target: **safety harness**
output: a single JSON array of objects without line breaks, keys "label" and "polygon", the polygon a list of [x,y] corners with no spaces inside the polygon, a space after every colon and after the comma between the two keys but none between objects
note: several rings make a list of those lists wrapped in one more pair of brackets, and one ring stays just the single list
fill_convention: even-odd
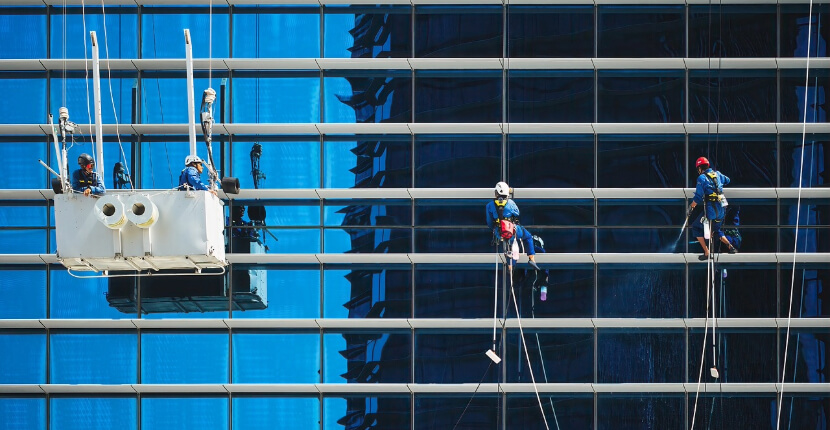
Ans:
[{"label": "safety harness", "polygon": [[504,210],[506,205],[509,200],[508,198],[496,198],[494,202],[498,216],[498,220],[499,234],[502,239],[511,239],[515,233],[515,226],[519,221],[514,217],[504,217]]},{"label": "safety harness", "polygon": [[722,202],[724,197],[722,187],[719,182],[717,178],[717,174],[713,171],[714,172],[706,172],[705,175],[709,181],[713,189],[713,192],[704,196],[705,202]]}]

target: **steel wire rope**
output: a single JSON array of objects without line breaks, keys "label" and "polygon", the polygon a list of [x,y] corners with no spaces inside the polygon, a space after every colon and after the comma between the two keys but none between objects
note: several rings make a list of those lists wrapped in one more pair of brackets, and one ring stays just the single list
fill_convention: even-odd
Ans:
[{"label": "steel wire rope", "polygon": [[[161,123],[165,124],[164,117],[162,99],[162,93],[160,87],[160,79],[158,76],[156,80],[158,96],[158,100],[161,119]],[[157,49],[156,33],[155,24],[155,13],[152,16],[152,26],[153,50],[154,58],[158,58]],[[173,182],[173,178],[167,142],[165,139],[164,143],[165,153],[167,160],[167,164],[171,185]],[[154,188],[155,186],[152,158],[152,145],[148,145],[150,153],[151,176]],[[146,96],[145,101],[146,103]]]},{"label": "steel wire rope", "polygon": [[[535,334],[536,343],[539,353],[541,366],[544,379],[545,383],[549,383],[544,359],[540,340],[538,330]],[[552,397],[548,397],[549,404],[550,404],[554,419],[555,424],[557,430],[560,430],[558,419],[555,409],[554,403]],[[532,302],[531,309],[532,319],[535,319],[535,287],[533,292],[532,290],[531,298]],[[538,279],[538,271],[536,271],[537,275],[537,281]]]},{"label": "steel wire rope", "polygon": [[[83,33],[82,34],[82,38],[84,50],[84,74],[85,90],[87,114],[89,124],[92,124],[92,117],[90,105],[89,86],[89,80],[88,51],[86,38],[87,34],[85,16],[85,0],[81,0],[82,24]],[[90,141],[91,145],[94,145],[94,140],[92,139],[93,133],[90,125]],[[82,139],[84,136],[82,132]]]}]

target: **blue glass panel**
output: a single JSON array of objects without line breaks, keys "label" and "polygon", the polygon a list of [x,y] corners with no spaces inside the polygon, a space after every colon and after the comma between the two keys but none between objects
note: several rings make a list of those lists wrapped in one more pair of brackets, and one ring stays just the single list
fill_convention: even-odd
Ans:
[{"label": "blue glass panel", "polygon": [[[780,296],[779,316],[784,317],[794,317],[801,318],[830,316],[830,310],[823,300],[823,297],[830,285],[830,270],[821,265],[797,265],[794,274],[791,262],[781,266],[779,282]],[[787,311],[790,305],[791,312]],[[792,303],[789,302],[792,295]]]},{"label": "blue glass panel", "polygon": [[121,429],[128,430],[137,428],[137,403],[135,398],[54,398],[50,399],[50,430],[92,430]]},{"label": "blue glass panel", "polygon": [[137,382],[136,370],[137,366],[137,339],[135,333],[109,334],[67,334],[53,332],[50,337],[50,348],[51,382],[61,384],[129,384]]},{"label": "blue glass panel", "polygon": [[325,270],[324,318],[409,318],[411,314],[411,306],[412,276],[410,270],[391,269],[383,266],[353,266],[351,271],[329,269]]},{"label": "blue glass panel", "polygon": [[141,30],[142,40],[142,47],[141,58],[177,58],[181,59],[185,57],[185,46],[184,29],[190,29],[193,53],[193,58],[227,58],[229,54],[228,40],[229,30],[228,8],[215,6],[211,10],[207,7],[194,7],[142,7],[142,26]]},{"label": "blue glass panel", "polygon": [[[593,330],[546,330],[524,329],[524,346],[520,346],[520,337],[519,330],[514,329],[507,332],[505,366],[507,370],[507,382],[526,383],[532,382],[529,368],[532,368],[536,383],[589,383],[593,381],[594,335]],[[525,348],[530,359],[530,366],[528,366]]]},{"label": "blue glass panel", "polygon": [[323,430],[335,430],[343,428],[357,428],[373,426],[383,428],[406,430],[410,428],[411,415],[410,396],[391,396],[387,395],[380,397],[362,397],[352,396],[344,398],[326,397],[323,401]]},{"label": "blue glass panel", "polygon": [[[422,135],[416,137],[415,150],[415,186],[421,188],[478,187],[492,187],[500,178],[500,162],[502,158],[501,140],[499,136],[482,135],[474,136],[440,136]],[[468,169],[469,165],[475,165],[476,169]]]},{"label": "blue glass panel", "polygon": [[468,6],[445,6],[419,6],[415,8],[415,57],[450,57],[497,58],[503,56],[503,8],[499,6],[472,5]]},{"label": "blue glass panel", "polygon": [[[801,135],[796,136],[790,135],[780,135],[780,187],[798,187],[800,183],[802,187],[826,186],[830,181],[825,174],[818,174],[824,171],[826,165],[830,164],[827,158],[830,149],[826,137],[821,135],[806,135],[804,140]],[[805,157],[802,161],[802,152]]]},{"label": "blue glass panel", "polygon": [[589,188],[594,186],[594,135],[510,135],[508,143],[508,183],[517,188],[531,187],[546,188]]},{"label": "blue glass panel", "polygon": [[779,243],[780,252],[792,252],[797,246],[797,252],[802,253],[806,253],[817,252],[817,245],[821,239],[827,238],[828,230],[825,225],[824,228],[815,228],[802,226],[797,230],[798,238],[796,244],[796,232],[795,228],[782,228],[778,231],[780,236]]},{"label": "blue glass panel", "polygon": [[684,266],[664,265],[641,265],[633,266],[600,264],[598,271],[597,287],[598,309],[598,316],[609,318],[681,318],[685,316],[685,288],[684,284],[685,270]]},{"label": "blue glass panel", "polygon": [[104,278],[94,278],[80,279],[70,275],[66,269],[57,267],[50,271],[50,318],[106,318],[110,319],[135,318],[135,314],[123,314],[108,305],[106,298],[108,290],[108,280]]},{"label": "blue glass panel", "polygon": [[324,232],[324,239],[325,243],[324,252],[329,253],[401,253],[411,252],[412,229],[378,228],[367,228],[363,229],[357,228],[341,229],[327,228]]},{"label": "blue glass panel", "polygon": [[[777,179],[776,157],[777,159],[776,137],[772,135],[734,135],[720,134],[718,135],[691,135],[689,139],[689,160],[695,160],[701,156],[707,157],[710,161],[712,167],[730,178],[730,184],[725,187],[728,195],[728,188],[747,187],[774,187]],[[694,166],[689,166],[690,186],[694,187],[698,176]]]},{"label": "blue glass panel", "polygon": [[594,71],[568,71],[554,72],[518,71],[510,70],[508,84],[508,121],[522,123],[589,123],[594,121]]},{"label": "blue glass panel", "polygon": [[685,186],[684,167],[685,161],[684,136],[669,135],[665,136],[622,136],[600,135],[598,145],[598,186],[605,188],[677,188]]},{"label": "blue glass panel", "polygon": [[688,25],[689,41],[689,57],[776,57],[776,5],[742,5],[702,4],[700,5],[689,5],[689,21]]},{"label": "blue glass panel", "polygon": [[323,383],[347,383],[351,384],[372,383],[406,383],[411,382],[411,335],[407,332],[377,332],[352,331],[341,333],[327,332],[324,336],[324,364]]},{"label": "blue glass panel", "polygon": [[315,58],[320,57],[320,7],[235,6],[233,12],[233,57],[240,58],[299,58],[308,57]]},{"label": "blue glass panel", "polygon": [[321,80],[318,72],[297,72],[250,73],[242,72],[235,73],[232,83],[232,103],[234,107],[232,121],[236,123],[315,123],[320,122],[321,112]]},{"label": "blue glass panel", "polygon": [[46,87],[45,72],[0,72],[0,93],[8,100],[14,100],[14,103],[6,103],[0,104],[0,123],[7,124],[39,124],[47,122]]},{"label": "blue glass panel", "polygon": [[[146,71],[142,74],[141,89],[141,123],[182,124],[188,122],[190,115],[187,111],[188,106],[186,73],[177,71],[166,71],[162,72]],[[211,87],[217,91],[217,97],[214,103],[214,114],[218,122],[221,110],[225,108],[221,105],[224,99],[219,92],[221,88],[221,79],[227,77],[227,72],[218,72],[214,71],[209,80],[209,74],[204,72],[198,72],[194,74],[194,105],[197,112],[200,107],[203,93],[199,90]],[[197,140],[201,142],[202,138],[200,134]],[[124,118],[122,122],[127,122]]]},{"label": "blue glass panel", "polygon": [[141,421],[143,429],[166,430],[197,429],[204,430],[224,430],[228,428],[228,398],[170,398],[142,397],[141,402]]},{"label": "blue glass panel", "polygon": [[[69,72],[64,79],[61,71],[53,73],[50,83],[50,105],[54,110],[58,107],[68,107],[70,115],[70,120],[78,124],[95,124],[94,93],[91,72],[87,80],[82,72]],[[100,93],[102,106],[102,124],[130,124],[134,116],[132,101],[132,90],[137,87],[137,78],[135,73],[119,71],[108,73],[106,69],[102,69]],[[92,142],[94,129],[82,125],[75,134],[74,141],[81,143]],[[131,133],[132,129],[125,126],[120,131],[124,133]],[[68,161],[71,168],[77,168],[71,157]],[[58,113],[53,111],[54,121],[58,122]],[[115,154],[105,152],[111,159]]]},{"label": "blue glass panel", "polygon": [[685,80],[683,71],[613,71],[599,70],[598,74],[597,91],[598,96],[597,101],[598,122],[611,123],[633,123],[637,122],[656,123],[673,123],[684,122],[685,114]]},{"label": "blue glass panel", "polygon": [[501,72],[464,70],[466,71],[415,71],[415,122],[434,123],[477,123],[502,122],[502,81]]},{"label": "blue glass panel", "polygon": [[[540,393],[542,402],[549,428],[553,428],[557,424],[562,428],[578,428],[589,429],[593,427],[594,405],[593,394]],[[539,406],[539,401],[534,395],[520,394],[507,394],[507,422],[520,428],[526,429],[545,428]]]},{"label": "blue glass panel", "polygon": [[[185,137],[173,136],[156,136],[149,140],[141,142],[142,164],[140,187],[154,189],[172,189],[177,187],[179,176],[184,168],[184,159],[189,153],[189,144]],[[209,179],[204,173],[201,178],[202,182],[206,184]],[[197,145],[197,154],[200,148],[205,147]]]},{"label": "blue glass panel", "polygon": [[[695,400],[696,396],[690,395],[688,401],[688,419],[690,423],[695,413],[695,424],[713,430],[726,430],[742,428],[776,428],[777,407],[776,394],[772,393],[758,394],[754,395],[735,393],[708,394],[701,392],[699,398]],[[781,428],[785,428],[788,418],[782,421]],[[793,426],[788,428],[794,429],[799,427]]]},{"label": "blue glass panel", "polygon": [[416,332],[415,345],[415,383],[475,383],[479,382],[490,383],[497,382],[498,372],[496,367],[490,366],[492,362],[484,355],[484,351],[492,348],[492,332],[485,330],[480,331],[456,332],[450,334],[422,331]]},{"label": "blue glass panel", "polygon": [[[824,367],[826,363],[824,356],[826,345],[826,329],[822,327],[816,328],[790,328],[789,337],[789,345],[786,344],[786,329],[780,330],[779,351],[779,363],[783,363],[786,351],[786,367],[784,376],[785,382],[812,383],[817,388],[823,383],[827,383],[827,377],[824,373]],[[777,375],[780,381],[781,375],[780,368]]]},{"label": "blue glass panel", "polygon": [[358,72],[338,71],[326,71],[323,81],[324,99],[324,121],[338,123],[395,123],[412,121],[412,79],[410,70],[401,71]]},{"label": "blue glass panel", "polygon": [[619,329],[599,329],[597,336],[597,381],[601,383],[653,383],[684,382],[685,333],[681,330],[667,329],[658,331],[654,330]]},{"label": "blue glass panel", "polygon": [[0,429],[7,430],[46,430],[46,403],[44,398],[11,398],[0,398],[0,416],[4,417],[3,421],[0,425]]},{"label": "blue glass panel", "polygon": [[685,405],[685,397],[681,394],[648,395],[634,394],[607,394],[603,393],[598,395],[597,402],[597,410],[602,412],[597,414],[597,429],[606,430],[625,428],[626,429],[683,429],[686,424],[684,419]]},{"label": "blue glass panel", "polygon": [[552,58],[560,57],[569,58],[589,58],[594,56],[594,7],[585,5],[507,5],[508,20],[507,28],[508,44],[507,49],[509,57]]},{"label": "blue glass panel", "polygon": [[[724,328],[717,326],[715,340],[715,354],[720,380],[733,383],[749,383],[776,382],[780,375],[776,353],[778,347],[775,328],[763,329],[740,329]],[[704,367],[704,378],[708,377],[713,364],[712,341],[712,332],[711,328],[704,343],[703,329],[694,329],[689,333],[688,372],[688,380],[692,382],[697,381],[699,376],[701,355],[705,350]]]},{"label": "blue glass panel", "polygon": [[38,227],[45,226],[46,222],[47,209],[39,202],[27,202],[19,204],[4,202],[4,204],[0,204],[0,225],[7,227]]},{"label": "blue glass panel", "polygon": [[[814,199],[802,198],[800,202],[796,199],[783,199],[779,199],[780,209],[780,225],[795,226],[797,223],[800,228],[810,226],[820,226],[827,227],[828,225],[824,212],[830,203],[829,199]],[[811,248],[814,253],[816,244],[812,243]],[[801,236],[798,240],[801,241]]]},{"label": "blue glass panel", "polygon": [[267,245],[268,243],[270,253],[321,253],[321,238],[320,230],[316,228],[295,229],[269,228],[269,231],[275,235],[279,240],[274,242],[270,235],[265,234]]},{"label": "blue glass panel", "polygon": [[715,72],[708,70],[689,70],[689,122],[775,122],[777,101],[775,70],[719,70]]},{"label": "blue glass panel", "polygon": [[328,188],[407,188],[412,186],[412,152],[411,137],[407,135],[401,136],[346,136],[339,138],[325,135],[324,150],[324,186]]},{"label": "blue glass panel", "polygon": [[[717,317],[750,318],[776,317],[777,289],[777,274],[774,266],[729,264],[725,263],[716,263],[715,280],[715,303],[718,310]],[[689,266],[689,309],[690,317],[705,317],[707,297],[711,300],[711,293],[707,296],[707,273],[705,264],[695,264]],[[709,311],[711,316],[712,307],[710,303]]]},{"label": "blue glass panel", "polygon": [[318,333],[270,333],[266,334],[258,333],[243,333],[235,332],[233,336],[233,383],[287,383],[298,384],[303,383],[312,384],[320,382],[320,365],[321,361],[320,344],[320,337]]},{"label": "blue glass panel", "polygon": [[[65,8],[55,5],[51,12],[51,23],[50,58],[92,58],[92,48],[89,32],[95,31],[99,46],[100,59],[133,58],[137,57],[138,16],[136,7],[122,6],[108,6],[102,11],[101,5],[93,5],[83,7],[69,6]],[[106,28],[104,28],[104,13],[106,17]],[[102,63],[102,70],[106,69],[106,65]]]},{"label": "blue glass panel", "polygon": [[[779,79],[780,85],[781,122],[795,122],[799,123],[808,122],[826,123],[828,120],[825,106],[827,98],[827,80],[830,74],[827,70],[815,69],[811,66],[808,77],[804,70],[781,70]],[[807,105],[805,110],[805,100]]]},{"label": "blue glass panel", "polygon": [[5,270],[0,273],[0,318],[7,319],[27,318],[31,319],[46,318],[46,274],[45,267],[38,270]]},{"label": "blue glass panel", "polygon": [[[320,314],[320,273],[316,266],[309,266],[309,270],[264,270],[260,268],[254,269],[264,271],[267,282],[267,308],[263,310],[245,311],[234,310],[232,318],[318,318]],[[233,270],[246,270],[250,268],[242,265],[234,265]]]},{"label": "blue glass panel", "polygon": [[46,252],[46,230],[26,229],[14,230],[0,229],[0,249],[7,253],[18,254],[34,254]]},{"label": "blue glass panel", "polygon": [[[35,163],[22,162],[18,163],[9,163],[5,168],[6,174],[0,176],[0,189],[39,189],[50,188],[50,182],[52,175],[35,161]],[[47,158],[47,146],[46,141],[43,137],[21,138],[19,142],[0,142],[0,157],[4,159],[26,159],[41,159],[57,171],[56,160]]]},{"label": "blue glass panel", "polygon": [[473,429],[495,427],[493,423],[499,423],[501,399],[495,395],[479,393],[472,397],[468,394],[449,397],[439,397],[435,395],[416,395],[415,400],[415,430],[428,430],[442,428],[451,428],[456,425],[460,428]]},{"label": "blue glass panel", "polygon": [[326,199],[325,204],[324,226],[367,226],[371,225],[384,226],[412,226],[412,209],[410,200],[385,199],[381,201],[373,200],[334,200]]},{"label": "blue glass panel", "polygon": [[598,57],[685,57],[685,10],[685,6],[663,6],[641,5],[632,6],[602,5],[598,7]]},{"label": "blue glass panel", "polygon": [[229,341],[227,333],[221,334],[200,333],[176,334],[149,333],[145,332],[141,334],[141,365],[142,383],[154,384],[175,383],[228,383],[228,367]]},{"label": "blue glass panel", "polygon": [[316,398],[288,398],[284,397],[266,398],[255,398],[235,397],[232,403],[233,413],[232,417],[233,423],[232,430],[269,430],[275,428],[280,428],[302,430],[320,430],[320,401]]},{"label": "blue glass panel", "polygon": [[380,5],[376,6],[325,6],[324,11],[324,57],[353,58],[367,58],[412,57],[411,11],[410,5]]},{"label": "blue glass panel", "polygon": [[47,21],[46,16],[47,7],[21,7],[5,6],[0,13],[0,40],[8,41],[0,46],[0,59],[46,58],[46,25]]},{"label": "blue glass panel", "polygon": [[[320,188],[321,165],[320,158],[321,145],[318,138],[311,140],[299,139],[295,138],[290,140],[269,141],[263,140],[258,142],[261,146],[260,171],[266,176],[259,181],[259,188]],[[233,175],[240,179],[240,184],[243,189],[255,188],[253,179],[250,153],[253,147],[252,143],[235,141],[232,145],[232,152],[233,160],[232,169]],[[296,225],[296,221],[292,221],[290,225]]]},{"label": "blue glass panel", "polygon": [[[46,383],[46,337],[44,333],[30,332],[0,333],[0,350],[8,352],[0,355],[0,384],[41,384]],[[14,350],[14,353],[7,353]]]},{"label": "blue glass panel", "polygon": [[[827,4],[815,3],[811,8],[804,4],[785,4],[780,7],[780,57],[806,57],[808,53],[807,44],[809,35],[810,41],[809,57],[827,57],[826,45],[828,38],[826,26],[829,18],[830,8]],[[812,34],[808,34],[808,27],[812,28]],[[817,71],[811,69],[811,74]]]}]

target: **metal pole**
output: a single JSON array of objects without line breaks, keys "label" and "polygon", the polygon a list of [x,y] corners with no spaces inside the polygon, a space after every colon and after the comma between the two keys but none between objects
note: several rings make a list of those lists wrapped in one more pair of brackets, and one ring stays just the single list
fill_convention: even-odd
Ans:
[{"label": "metal pole", "polygon": [[188,123],[190,150],[190,155],[196,155],[196,139],[195,116],[195,110],[193,76],[193,70],[192,47],[189,29],[184,29],[186,49],[187,90],[188,104],[188,110],[187,110],[189,118]]},{"label": "metal pole", "polygon": [[90,34],[92,45],[93,69],[94,108],[95,112],[95,125],[96,171],[101,185],[105,187],[105,177],[103,173],[104,164],[102,135],[103,133],[100,81],[100,67],[99,50],[96,33],[95,31],[91,31]]}]

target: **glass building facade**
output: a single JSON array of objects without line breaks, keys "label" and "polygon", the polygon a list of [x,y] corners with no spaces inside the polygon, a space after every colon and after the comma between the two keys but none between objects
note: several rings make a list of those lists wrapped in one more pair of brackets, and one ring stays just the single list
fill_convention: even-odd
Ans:
[{"label": "glass building facade", "polygon": [[[350,5],[337,1],[249,4],[149,0],[127,5],[66,5],[20,0],[0,6],[0,161],[0,429],[637,429],[779,429],[827,430],[830,419],[827,344],[830,339],[830,175],[830,132],[826,112],[830,4],[737,1],[648,3],[514,1],[463,5],[429,1]],[[159,291],[148,277],[128,278],[137,303],[131,310],[115,305],[111,279],[70,274],[57,260],[51,175],[37,160],[57,166],[47,115],[65,105],[79,128],[69,148],[69,160],[92,150],[89,31],[96,31],[101,49],[105,172],[117,161],[126,165],[136,189],[174,188],[189,148],[184,28],[192,33],[196,94],[210,86],[218,91],[213,153],[221,174],[240,178],[242,192],[225,203],[263,210],[266,254],[229,253],[230,267],[210,308],[192,307],[188,296]],[[683,226],[696,178],[694,160],[703,155],[730,178],[728,222],[742,237],[739,255],[716,254],[713,294],[698,244]],[[539,274],[520,263],[511,288],[483,212],[500,179],[514,187],[523,225],[546,242]],[[237,274],[251,271],[267,274],[267,306],[262,310],[238,306]],[[196,296],[211,281],[192,275],[181,282]],[[153,310],[141,304],[167,294],[169,308]],[[259,172],[251,164],[254,144],[262,145]],[[547,276],[547,300],[540,299],[540,274]],[[504,361],[496,365],[484,353],[492,347]]]}]

